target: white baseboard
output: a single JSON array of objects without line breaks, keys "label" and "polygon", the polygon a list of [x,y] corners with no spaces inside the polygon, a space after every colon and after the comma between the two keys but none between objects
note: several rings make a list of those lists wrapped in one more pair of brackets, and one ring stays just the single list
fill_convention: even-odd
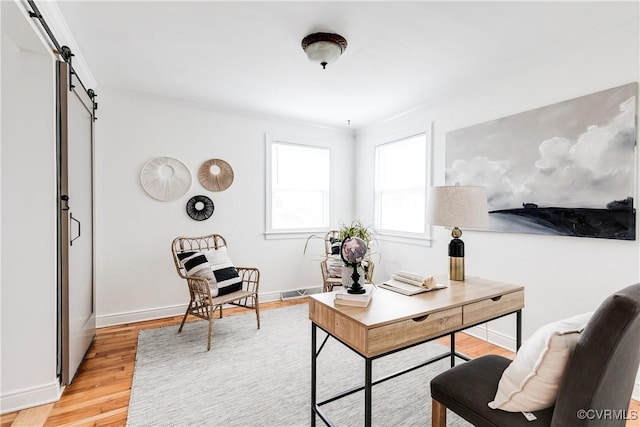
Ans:
[{"label": "white baseboard", "polygon": [[96,327],[100,328],[104,327],[138,322],[176,316],[184,314],[187,306],[186,304],[163,307],[111,314],[99,316],[96,317]]},{"label": "white baseboard", "polygon": [[632,399],[638,401],[640,401],[640,380],[637,376],[636,380],[632,393]]},{"label": "white baseboard", "polygon": [[[185,304],[148,309],[104,315],[96,317],[96,327],[100,328],[105,327],[145,321],[184,315],[187,306],[186,302]],[[259,302],[265,302],[280,300],[281,291],[270,292],[259,295]]]},{"label": "white baseboard", "polygon": [[58,401],[64,388],[60,386],[58,381],[53,382],[30,388],[13,391],[3,394],[0,398],[0,413],[4,414],[17,411]]},{"label": "white baseboard", "polygon": [[515,338],[505,334],[491,330],[490,328],[484,325],[479,325],[462,331],[475,337],[513,352],[515,352],[516,348],[516,342]]},{"label": "white baseboard", "polygon": [[493,344],[508,350],[515,352],[516,350],[516,339],[510,336],[499,332],[493,331],[489,328],[487,328],[487,333],[488,337],[487,341]]}]

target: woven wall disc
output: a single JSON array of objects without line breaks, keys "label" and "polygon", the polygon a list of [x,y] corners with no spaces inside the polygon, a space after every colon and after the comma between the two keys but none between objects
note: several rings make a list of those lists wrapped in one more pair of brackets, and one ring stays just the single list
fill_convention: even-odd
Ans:
[{"label": "woven wall disc", "polygon": [[187,202],[186,207],[186,211],[189,216],[193,219],[198,221],[202,221],[207,219],[213,215],[214,209],[214,205],[213,201],[209,198],[203,195],[198,195],[193,197]]},{"label": "woven wall disc", "polygon": [[143,167],[141,171],[140,178],[142,186],[149,195],[154,198],[163,201],[172,201],[178,199],[188,192],[192,183],[191,172],[185,164],[175,158],[169,157],[158,157],[147,162]]},{"label": "woven wall disc", "polygon": [[234,174],[232,167],[225,161],[220,159],[210,159],[203,163],[199,169],[198,176],[200,183],[208,190],[216,192],[223,191],[233,184]]}]

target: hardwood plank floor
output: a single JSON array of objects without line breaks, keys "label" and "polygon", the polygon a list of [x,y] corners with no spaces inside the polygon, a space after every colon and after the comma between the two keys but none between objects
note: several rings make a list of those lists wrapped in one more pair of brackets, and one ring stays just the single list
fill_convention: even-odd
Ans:
[{"label": "hardwood plank floor", "polygon": [[[60,400],[55,403],[6,414],[0,417],[0,427],[83,426],[117,427],[126,425],[127,415],[139,330],[179,324],[183,316],[169,318],[103,328],[98,329],[94,340],[72,384],[66,388]],[[456,349],[472,358],[487,354],[497,354],[512,358],[514,353],[463,333],[456,335]],[[261,310],[305,303],[305,298],[291,300],[261,303]],[[630,411],[640,415],[640,402],[631,401]],[[239,308],[224,309],[225,316],[247,311]],[[637,420],[630,420],[626,427],[636,427],[640,425]],[[449,344],[448,337],[440,340],[445,345]],[[200,320],[194,318],[189,321]]]}]

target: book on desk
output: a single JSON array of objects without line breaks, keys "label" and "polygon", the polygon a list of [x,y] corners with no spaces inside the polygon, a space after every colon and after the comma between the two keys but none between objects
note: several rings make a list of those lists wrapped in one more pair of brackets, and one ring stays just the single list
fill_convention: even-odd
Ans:
[{"label": "book on desk", "polygon": [[364,284],[363,287],[365,289],[365,293],[361,294],[354,294],[348,293],[348,288],[342,287],[336,291],[335,296],[334,303],[339,305],[343,305],[363,307],[367,307],[371,301],[372,295],[375,289],[374,284]]},{"label": "book on desk", "polygon": [[446,285],[437,283],[433,277],[428,277],[402,271],[398,271],[392,275],[390,279],[383,282],[378,285],[379,287],[406,295],[414,295],[425,292],[446,288]]}]

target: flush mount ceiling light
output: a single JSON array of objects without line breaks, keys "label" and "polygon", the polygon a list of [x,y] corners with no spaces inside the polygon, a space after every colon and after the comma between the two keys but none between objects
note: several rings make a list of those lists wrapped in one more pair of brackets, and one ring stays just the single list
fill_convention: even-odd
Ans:
[{"label": "flush mount ceiling light", "polygon": [[347,47],[347,42],[345,38],[337,34],[329,33],[319,32],[317,33],[310,34],[303,38],[302,43],[302,47],[310,61],[320,63],[325,70],[327,64],[337,60]]}]

